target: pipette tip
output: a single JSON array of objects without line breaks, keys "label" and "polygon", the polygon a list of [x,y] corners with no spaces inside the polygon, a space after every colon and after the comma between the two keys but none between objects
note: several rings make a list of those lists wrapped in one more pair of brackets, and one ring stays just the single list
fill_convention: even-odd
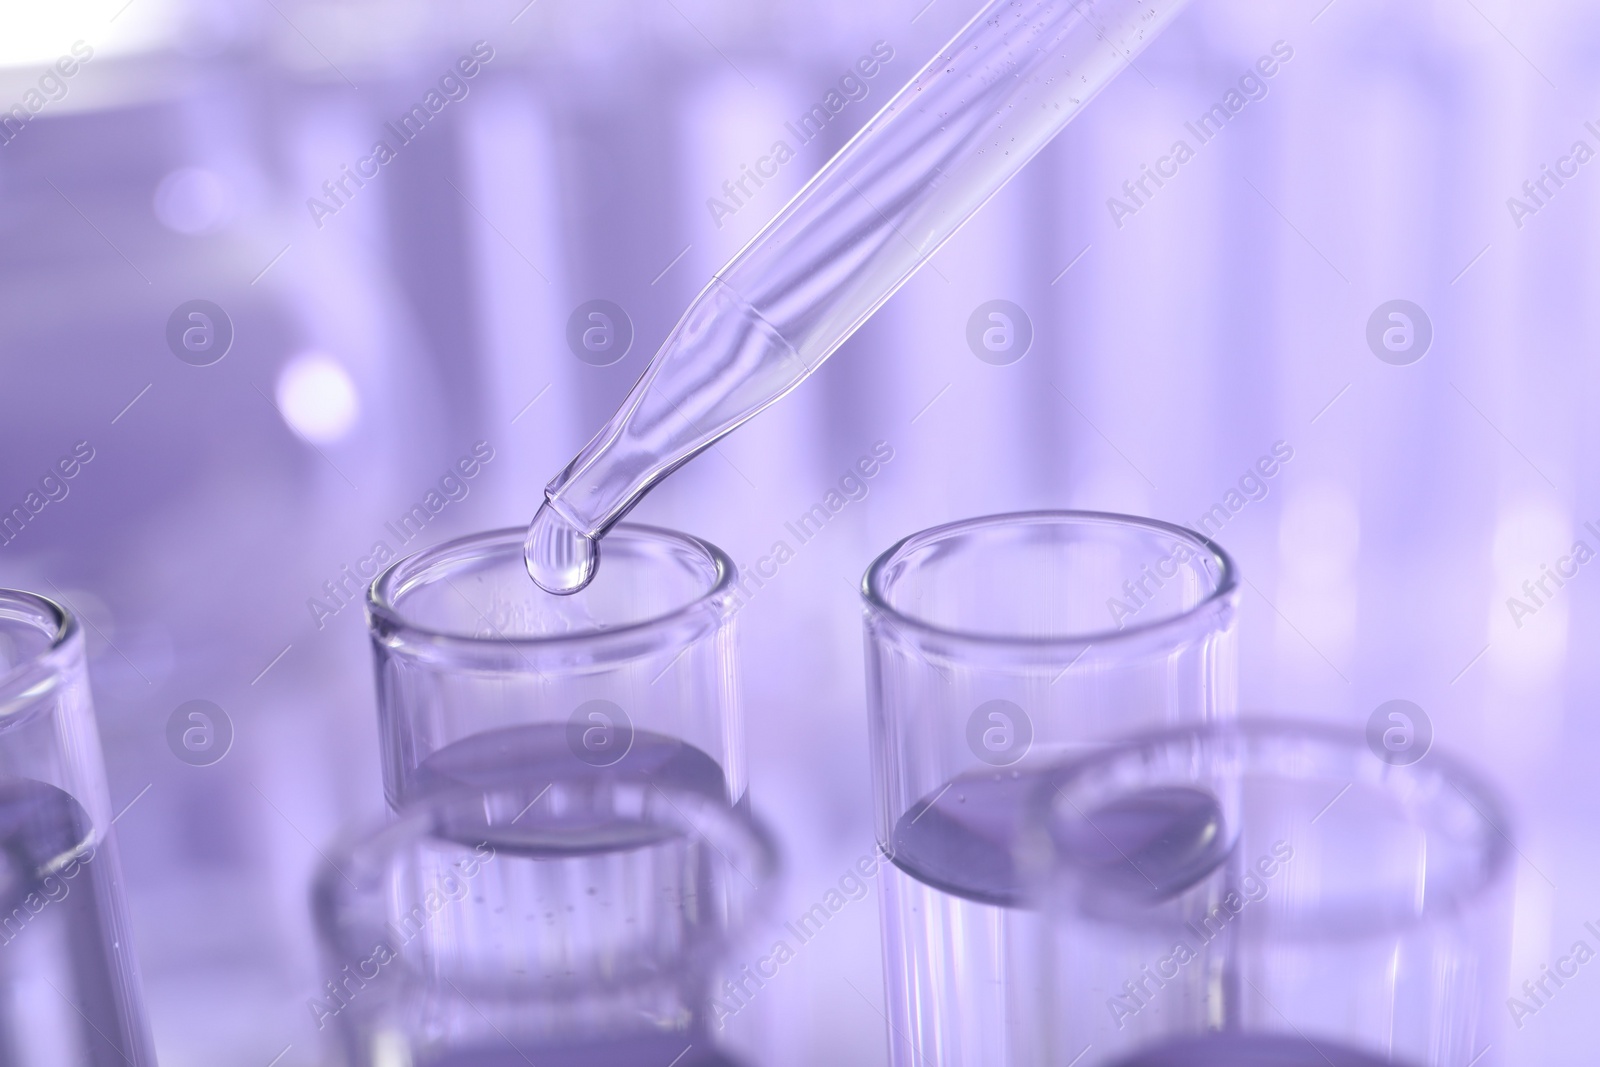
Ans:
[{"label": "pipette tip", "polygon": [[594,540],[561,517],[549,504],[541,505],[530,525],[524,547],[526,569],[533,580],[543,591],[560,596],[571,595],[585,588],[593,578],[598,564],[598,551]]}]

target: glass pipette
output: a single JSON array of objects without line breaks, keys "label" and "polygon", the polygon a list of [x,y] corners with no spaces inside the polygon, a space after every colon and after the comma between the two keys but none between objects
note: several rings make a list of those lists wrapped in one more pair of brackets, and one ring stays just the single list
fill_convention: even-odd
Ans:
[{"label": "glass pipette", "polygon": [[993,0],[902,88],[710,282],[683,315],[615,415],[550,484],[527,535],[527,570],[541,588],[560,595],[578,591],[591,579],[598,561],[597,540],[663,478],[797,386],[815,370],[1172,21],[1188,0]]}]

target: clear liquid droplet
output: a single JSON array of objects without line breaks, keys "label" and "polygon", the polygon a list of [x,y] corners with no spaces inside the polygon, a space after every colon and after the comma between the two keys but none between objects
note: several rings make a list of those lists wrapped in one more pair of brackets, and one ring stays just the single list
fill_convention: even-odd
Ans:
[{"label": "clear liquid droplet", "polygon": [[560,596],[570,595],[584,589],[593,578],[598,564],[598,553],[595,541],[562,517],[546,503],[541,505],[530,525],[524,547],[526,569],[533,580],[543,591]]}]

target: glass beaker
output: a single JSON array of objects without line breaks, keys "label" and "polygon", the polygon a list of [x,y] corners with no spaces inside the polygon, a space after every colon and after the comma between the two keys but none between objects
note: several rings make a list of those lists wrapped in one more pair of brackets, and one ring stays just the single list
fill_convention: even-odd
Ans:
[{"label": "glass beaker", "polygon": [[1154,520],[1087,512],[1037,512],[977,518],[914,534],[874,561],[864,581],[869,709],[878,841],[894,861],[882,884],[891,1063],[963,1067],[1035,1062],[1032,991],[1025,989],[1044,930],[1043,919],[1023,906],[1023,887],[1012,858],[1035,770],[1066,754],[1084,753],[1141,730],[1234,715],[1237,593],[1235,565],[1217,545],[1191,531]]},{"label": "glass beaker", "polygon": [[597,777],[422,794],[385,825],[331,854],[313,889],[313,909],[330,976],[313,1008],[320,1029],[335,1027],[349,1067],[521,1067],[732,1067],[710,1034],[709,987],[717,964],[768,909],[779,860],[769,835],[748,813],[690,787]]},{"label": "glass beaker", "polygon": [[566,598],[542,592],[523,567],[523,530],[496,530],[451,541],[398,561],[375,580],[368,595],[368,618],[375,658],[385,793],[396,809],[418,793],[458,785],[612,775],[681,785],[718,799],[741,802],[746,792],[743,736],[733,669],[733,564],[720,549],[683,533],[623,523],[607,539],[604,568],[588,589]]},{"label": "glass beaker", "polygon": [[82,632],[75,617],[49,599],[16,590],[0,590],[0,1064],[33,1067],[138,1067],[155,1064],[131,942],[112,829],[113,819],[89,689]]},{"label": "glass beaker", "polygon": [[1361,733],[1290,721],[1243,720],[1140,737],[1050,774],[1040,786],[1024,859],[1051,923],[1035,1016],[1049,1063],[1079,1058],[1079,1067],[1238,1064],[1449,1067],[1487,1064],[1504,984],[1509,899],[1505,892],[1512,845],[1501,801],[1474,773],[1437,752],[1407,766],[1379,759]]}]

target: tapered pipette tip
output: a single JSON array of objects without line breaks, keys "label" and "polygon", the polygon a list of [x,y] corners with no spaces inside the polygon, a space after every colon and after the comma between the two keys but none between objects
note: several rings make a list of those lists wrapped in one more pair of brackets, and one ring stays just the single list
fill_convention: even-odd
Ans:
[{"label": "tapered pipette tip", "polygon": [[526,568],[531,578],[543,590],[554,595],[567,596],[582,590],[593,578],[598,564],[598,553],[595,540],[560,516],[547,502],[539,508],[529,528],[524,547]]}]

